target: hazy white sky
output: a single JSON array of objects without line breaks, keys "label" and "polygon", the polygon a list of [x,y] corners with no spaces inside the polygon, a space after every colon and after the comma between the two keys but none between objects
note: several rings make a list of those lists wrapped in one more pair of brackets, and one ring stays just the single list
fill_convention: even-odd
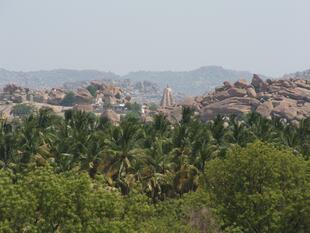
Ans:
[{"label": "hazy white sky", "polygon": [[0,67],[13,70],[29,70],[63,68],[108,70],[120,73],[136,70],[187,70],[206,65],[221,65],[228,68],[246,70],[271,75],[275,75],[310,68],[310,0],[304,0],[0,0]]}]

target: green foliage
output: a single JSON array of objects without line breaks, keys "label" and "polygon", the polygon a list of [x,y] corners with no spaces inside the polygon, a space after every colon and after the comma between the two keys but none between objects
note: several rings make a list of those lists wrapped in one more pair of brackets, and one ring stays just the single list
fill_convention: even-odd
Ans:
[{"label": "green foliage", "polygon": [[13,105],[12,111],[11,113],[15,116],[21,117],[26,116],[32,115],[30,114],[33,113],[34,109],[31,105],[25,104],[18,104],[14,106]]},{"label": "green foliage", "polygon": [[207,188],[211,195],[211,199],[220,216],[222,217],[224,226],[228,228],[230,232],[235,226],[243,232],[307,232],[310,226],[310,210],[309,205],[310,189],[309,163],[296,156],[289,150],[281,150],[271,145],[257,142],[243,148],[237,147],[227,154],[227,158],[223,160],[217,159],[209,162],[206,168]]},{"label": "green foliage", "polygon": [[90,92],[93,97],[96,97],[97,93],[97,88],[95,86],[91,85],[89,85],[89,87],[88,85],[86,89]]},{"label": "green foliage", "polygon": [[155,115],[152,123],[144,124],[139,118],[128,115],[116,126],[90,113],[72,110],[65,112],[64,118],[58,116],[49,109],[43,109],[28,116],[11,122],[0,119],[0,232],[205,232],[214,233],[223,231],[230,232],[305,232],[309,227],[309,191],[310,119],[301,120],[299,127],[275,118],[271,120],[265,119],[254,113],[240,117],[232,116],[228,119],[219,116],[212,121],[204,123],[199,120],[191,109],[184,108],[182,120],[178,123],[172,125],[163,114]]},{"label": "green foliage", "polygon": [[62,99],[61,105],[66,106],[73,106],[75,104],[76,100],[74,92],[71,92],[67,93],[63,100]]},{"label": "green foliage", "polygon": [[139,113],[137,112],[128,112],[126,115],[121,117],[121,118],[125,120],[129,119],[133,119],[140,120],[141,118]]},{"label": "green foliage", "polygon": [[141,111],[141,105],[135,102],[133,103],[128,102],[127,104],[126,102],[126,108],[130,111],[136,113],[140,113]]},{"label": "green foliage", "polygon": [[156,111],[158,109],[158,105],[154,104],[156,103],[151,103],[149,106],[149,110],[154,111]]},{"label": "green foliage", "polygon": [[94,180],[91,180],[87,174],[80,174],[77,178],[76,173],[72,172],[64,174],[56,174],[48,168],[34,170],[26,175],[16,183],[13,182],[13,176],[4,171],[0,171],[1,178],[0,191],[2,197],[0,201],[0,226],[4,226],[14,232],[115,232],[110,229],[116,229],[121,232],[122,227],[120,223],[124,202],[118,193],[109,191],[100,183]]},{"label": "green foliage", "polygon": [[121,196],[119,192],[108,189],[99,177],[94,180],[84,173],[69,172],[61,174],[54,173],[50,167],[44,167],[32,171],[26,174],[16,182],[17,177],[8,171],[0,170],[0,192],[1,196],[0,203],[0,226],[1,232],[81,232],[85,233],[106,232],[193,232],[196,228],[187,224],[189,214],[194,210],[191,206],[199,206],[203,203],[199,197],[193,204],[192,197],[168,202],[167,205],[163,203],[157,206],[152,205],[146,196],[139,194],[132,194],[127,197]]}]

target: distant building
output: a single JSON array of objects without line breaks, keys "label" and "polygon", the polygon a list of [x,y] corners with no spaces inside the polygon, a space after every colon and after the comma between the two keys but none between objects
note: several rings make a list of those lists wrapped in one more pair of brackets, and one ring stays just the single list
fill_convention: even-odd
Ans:
[{"label": "distant building", "polygon": [[170,107],[174,105],[174,101],[172,93],[172,89],[167,86],[164,90],[162,98],[160,103],[160,107],[164,108],[166,107]]}]

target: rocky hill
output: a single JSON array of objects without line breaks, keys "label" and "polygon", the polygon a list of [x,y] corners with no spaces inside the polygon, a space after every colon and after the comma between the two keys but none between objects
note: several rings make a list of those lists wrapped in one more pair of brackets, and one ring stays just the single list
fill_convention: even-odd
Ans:
[{"label": "rocky hill", "polygon": [[141,81],[146,80],[150,81],[155,82],[159,85],[161,89],[165,88],[167,84],[175,91],[191,96],[200,95],[213,89],[218,86],[223,82],[227,80],[233,82],[241,78],[246,80],[250,80],[252,76],[252,73],[245,71],[238,71],[226,69],[222,67],[218,66],[207,66],[197,69],[189,71],[180,71],[176,72],[170,71],[157,72],[147,71],[132,72],[122,77],[124,78],[136,81]]},{"label": "rocky hill", "polygon": [[283,79],[301,79],[310,80],[310,69],[307,70],[299,72],[291,73],[292,74],[287,74],[283,76]]},{"label": "rocky hill", "polygon": [[120,77],[114,73],[108,72],[104,72],[93,70],[77,70],[61,69],[46,71],[37,71],[23,72],[9,71],[4,69],[0,69],[0,87],[2,87],[9,83],[14,83],[20,86],[27,87],[32,89],[45,88],[62,87],[64,83],[69,82],[75,82],[96,80],[109,79],[117,79]]},{"label": "rocky hill", "polygon": [[[159,103],[162,94],[162,90],[160,88],[156,83],[149,81],[133,81],[129,79],[103,79],[99,80],[86,81],[74,82],[68,82],[63,85],[64,89],[68,91],[75,91],[79,88],[85,88],[90,85],[93,81],[95,81],[99,83],[104,84],[116,86],[122,88],[125,94],[131,96],[133,101],[140,103],[151,102]],[[177,99],[184,97],[182,96]]]},{"label": "rocky hill", "polygon": [[210,120],[214,118],[219,114],[223,115],[247,113],[251,111],[255,111],[268,118],[274,116],[291,120],[299,120],[310,116],[310,82],[302,79],[287,79],[271,80],[269,79],[265,81],[257,75],[254,75],[250,84],[244,80],[240,80],[231,85],[229,82],[224,82],[223,86],[210,93],[205,96],[195,98],[196,105],[200,112],[203,120]]},{"label": "rocky hill", "polygon": [[[176,72],[170,71],[157,72],[147,71],[132,72],[126,75],[122,76],[109,72],[104,72],[93,70],[74,70],[62,69],[47,71],[19,72],[11,71],[0,69],[0,86],[4,86],[8,83],[15,83],[21,86],[28,87],[32,89],[41,88],[61,87],[65,82],[67,87],[68,88],[75,88],[79,87],[81,83],[93,80],[117,80],[127,86],[127,80],[130,80],[134,83],[140,83],[145,81],[155,83],[161,90],[168,85],[173,89],[175,93],[182,93],[186,95],[197,96],[213,89],[224,81],[226,80],[233,82],[241,78],[249,81],[252,75],[250,72],[229,70],[218,66],[207,66],[201,68],[189,71],[180,71]],[[122,84],[118,83],[120,87]]]}]

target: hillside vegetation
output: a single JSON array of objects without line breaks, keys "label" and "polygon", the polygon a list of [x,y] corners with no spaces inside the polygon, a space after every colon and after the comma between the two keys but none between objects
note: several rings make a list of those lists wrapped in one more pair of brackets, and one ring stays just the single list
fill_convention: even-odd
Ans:
[{"label": "hillside vegetation", "polygon": [[90,113],[68,110],[63,119],[47,109],[43,109],[19,120],[12,122],[0,121],[0,232],[152,232],[203,232],[216,233],[220,232],[269,233],[306,233],[310,228],[310,165],[308,160],[310,153],[310,119],[304,119],[296,126],[278,118],[266,119],[255,113],[251,113],[240,117],[230,116],[230,118],[218,116],[215,120],[204,123],[195,117],[191,108],[184,108],[181,122],[172,126],[163,115],[156,115],[152,123],[146,124],[133,116],[124,117],[118,126]]}]

